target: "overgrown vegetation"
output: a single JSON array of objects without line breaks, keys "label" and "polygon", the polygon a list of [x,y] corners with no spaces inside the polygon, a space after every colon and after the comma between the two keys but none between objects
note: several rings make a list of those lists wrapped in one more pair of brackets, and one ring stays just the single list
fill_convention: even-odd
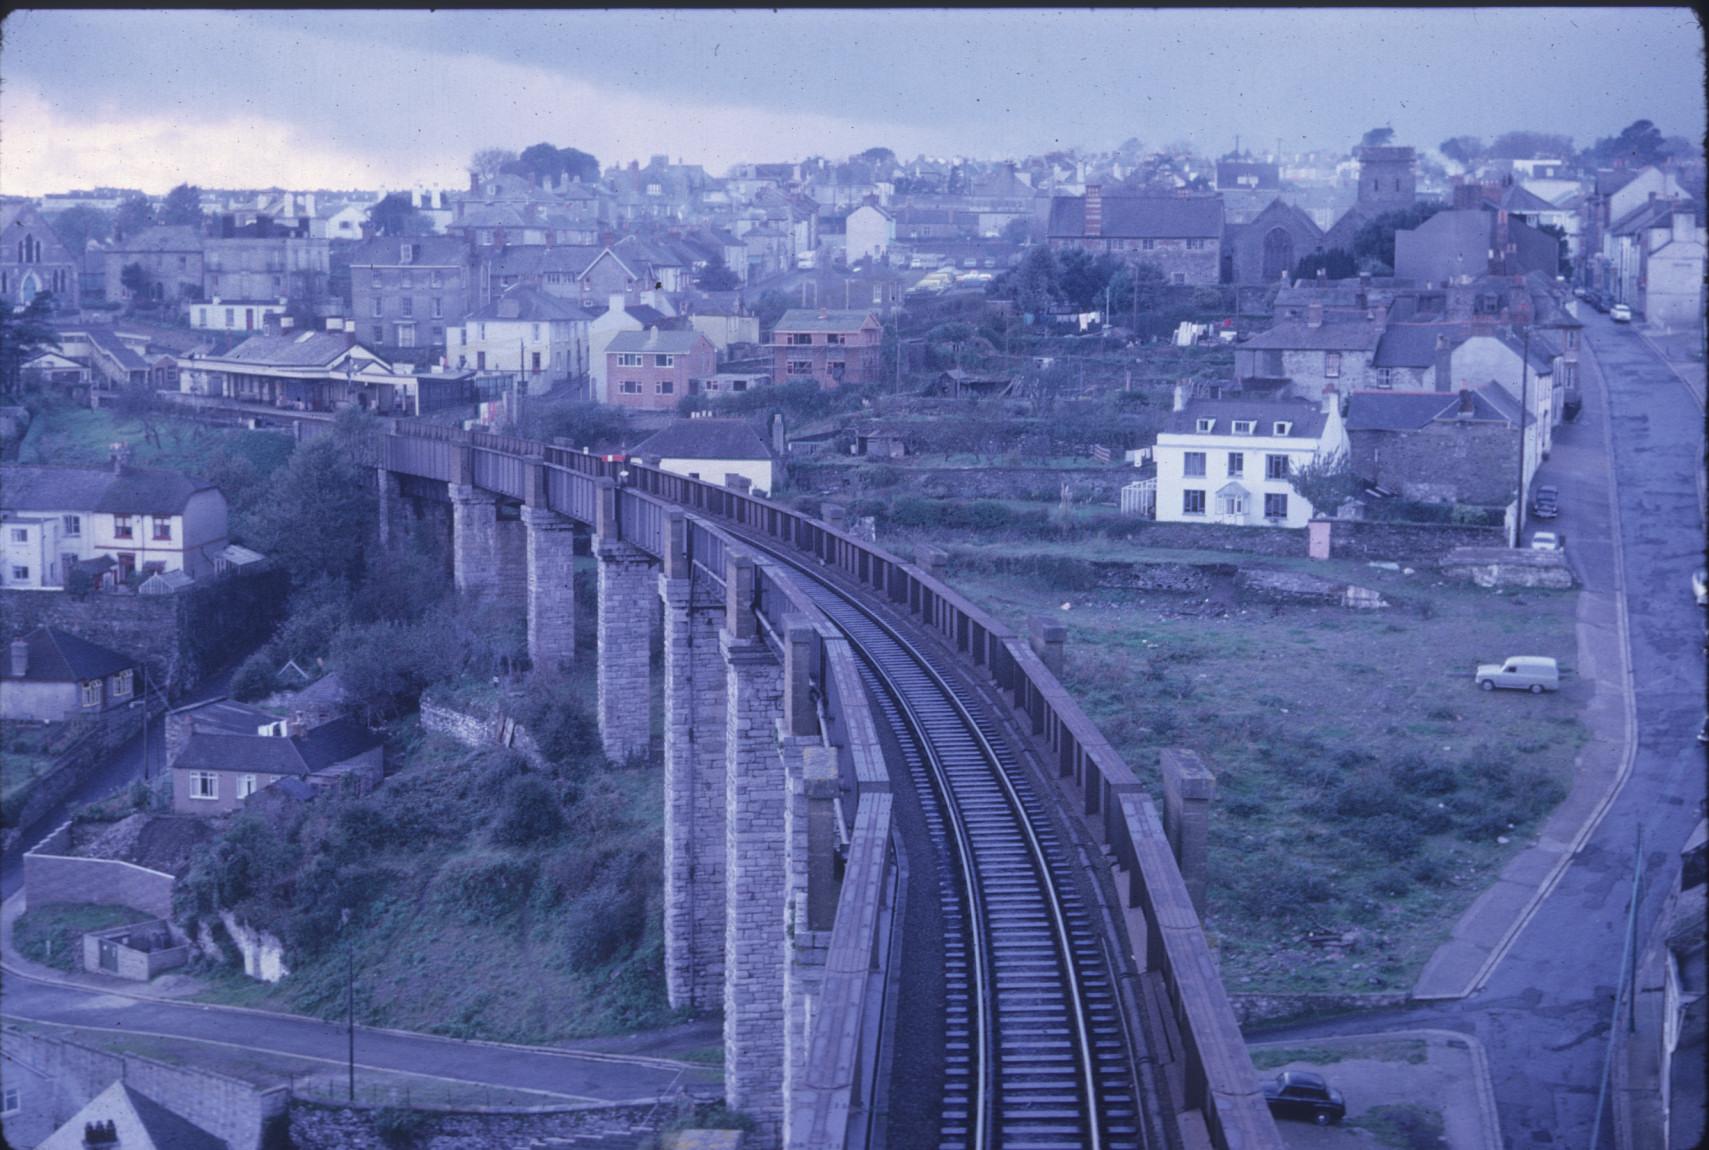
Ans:
[{"label": "overgrown vegetation", "polygon": [[1438,1150],[1444,1141],[1445,1121],[1440,1108],[1408,1102],[1373,1106],[1349,1124],[1368,1130],[1380,1144],[1398,1150]]},{"label": "overgrown vegetation", "polygon": [[82,936],[87,932],[149,920],[153,916],[128,907],[104,904],[49,903],[29,908],[13,925],[13,942],[19,954],[32,961],[66,971],[80,971],[82,967]]}]

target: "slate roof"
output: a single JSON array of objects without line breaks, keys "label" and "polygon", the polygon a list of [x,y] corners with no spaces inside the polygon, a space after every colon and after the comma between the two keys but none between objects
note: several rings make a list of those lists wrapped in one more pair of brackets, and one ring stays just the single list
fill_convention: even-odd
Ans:
[{"label": "slate roof", "polygon": [[379,746],[382,740],[367,728],[347,718],[339,718],[300,735],[287,737],[195,731],[172,766],[177,769],[296,775],[327,769]]},{"label": "slate roof", "polygon": [[1665,225],[1675,213],[1695,213],[1699,206],[1688,201],[1656,199],[1640,205],[1610,226],[1609,232],[1616,235],[1627,234]]},{"label": "slate roof", "polygon": [[[704,336],[693,330],[668,330],[657,328],[648,328],[641,331],[622,331],[617,333],[607,346],[607,353],[636,353],[685,354],[693,352],[700,343],[707,342]],[[630,309],[630,314],[634,315],[634,309]]]},{"label": "slate roof", "polygon": [[1519,184],[1513,184],[1504,188],[1498,202],[1499,207],[1510,212],[1528,214],[1543,212],[1554,212],[1559,210],[1555,205],[1531,192]]},{"label": "slate roof", "polygon": [[114,1123],[115,1146],[128,1150],[228,1150],[226,1142],[168,1109],[121,1080],[116,1081],[55,1130],[40,1146],[40,1150],[83,1150],[86,1124],[98,1121]]},{"label": "slate roof", "polygon": [[1283,321],[1235,346],[1255,350],[1320,350],[1369,351],[1377,347],[1383,329],[1374,322],[1361,320],[1347,321],[1329,319],[1315,328],[1302,321]]},{"label": "slate roof", "polygon": [[216,359],[241,363],[281,367],[327,367],[339,359],[350,346],[342,333],[311,331],[278,336],[264,335],[252,336]]},{"label": "slate roof", "polygon": [[668,458],[722,460],[771,460],[772,453],[761,435],[746,421],[731,419],[699,418],[677,421],[637,444],[629,453],[649,458]]},{"label": "slate roof", "polygon": [[[1223,204],[1220,198],[1212,196],[1179,196],[1103,195],[1101,236],[1118,238],[1220,238],[1223,228]],[[1084,197],[1054,197],[1051,204],[1048,234],[1054,237],[1084,238]]]},{"label": "slate roof", "polygon": [[300,755],[311,771],[320,770],[352,759],[381,745],[383,739],[365,726],[347,718],[340,718],[314,728],[304,734],[288,740],[297,745]]},{"label": "slate roof", "polygon": [[[1461,399],[1459,392],[1358,390],[1350,396],[1346,426],[1348,431],[1418,431],[1437,421],[1457,422]],[[1494,403],[1486,392],[1492,388],[1488,385],[1470,392],[1472,407],[1471,422],[1513,425],[1512,413]]]},{"label": "slate roof", "polygon": [[495,275],[536,275],[548,273],[561,273],[579,277],[605,249],[595,245],[560,245],[548,246],[541,245],[525,245],[509,247],[490,256],[490,265]]},{"label": "slate roof", "polygon": [[214,488],[212,484],[170,470],[127,467],[122,475],[109,470],[31,465],[7,465],[0,468],[0,509],[24,511],[89,511],[116,514],[179,514],[193,493]]},{"label": "slate roof", "polygon": [[259,708],[227,698],[221,698],[207,702],[187,705],[173,710],[168,714],[188,716],[194,728],[210,733],[243,734],[252,736],[261,725],[277,721],[277,716]]},{"label": "slate roof", "polygon": [[118,253],[203,251],[203,237],[196,228],[189,226],[157,226],[147,228],[116,242],[111,251]]},{"label": "slate roof", "polygon": [[[23,681],[36,682],[70,682],[102,678],[138,666],[138,660],[80,638],[66,631],[43,626],[22,637],[28,646],[28,659]],[[9,656],[0,667],[0,678],[14,679]]]},{"label": "slate roof", "polygon": [[474,320],[543,322],[587,320],[590,313],[571,301],[552,296],[531,287],[519,285],[512,288],[469,317]]},{"label": "slate roof", "polygon": [[823,312],[810,309],[787,309],[777,322],[773,331],[798,333],[811,332],[846,332],[859,330],[870,320],[876,323],[876,317],[870,310],[858,309],[828,309]]},{"label": "slate roof", "polygon": [[117,335],[110,331],[98,328],[92,328],[84,334],[88,342],[110,356],[126,371],[147,371],[149,362],[123,342]]},{"label": "slate roof", "polygon": [[1232,435],[1232,423],[1236,420],[1250,420],[1258,424],[1253,438],[1266,437],[1275,421],[1291,422],[1290,432],[1285,438],[1316,440],[1321,434],[1328,417],[1318,404],[1301,399],[1269,400],[1233,396],[1220,399],[1189,400],[1181,410],[1170,414],[1161,431],[1176,434],[1196,434],[1196,421],[1201,418],[1214,418],[1217,422],[1213,431],[1205,434],[1226,438]]},{"label": "slate roof", "polygon": [[[1441,326],[1430,324],[1402,324],[1390,323],[1383,332],[1371,364],[1379,368],[1412,367],[1431,367],[1435,364],[1436,340],[1439,334],[1447,334]],[[1450,338],[1450,347],[1454,341]]]},{"label": "slate roof", "polygon": [[[359,243],[353,251],[350,262],[351,267],[371,267],[462,266],[468,262],[467,246],[464,240],[458,237],[429,235],[404,238],[394,237],[376,237]],[[413,258],[406,264],[400,260],[402,243],[414,245]]]}]

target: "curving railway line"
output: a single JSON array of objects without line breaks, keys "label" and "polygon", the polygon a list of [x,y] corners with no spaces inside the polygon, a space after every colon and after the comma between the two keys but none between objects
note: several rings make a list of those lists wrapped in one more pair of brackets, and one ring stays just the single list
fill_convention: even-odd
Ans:
[{"label": "curving railway line", "polygon": [[936,1145],[942,1150],[1134,1150],[1148,1147],[1135,1070],[1135,1053],[1097,919],[1073,877],[1074,848],[1059,836],[1030,777],[979,704],[937,657],[912,643],[853,597],[825,582],[806,565],[749,539],[801,575],[800,586],[858,651],[874,710],[896,738],[933,839],[945,931],[944,1084]]}]

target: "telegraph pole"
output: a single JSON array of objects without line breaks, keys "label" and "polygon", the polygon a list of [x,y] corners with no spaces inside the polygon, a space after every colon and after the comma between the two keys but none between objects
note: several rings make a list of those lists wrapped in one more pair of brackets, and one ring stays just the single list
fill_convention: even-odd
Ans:
[{"label": "telegraph pole", "polygon": [[1521,410],[1519,420],[1519,459],[1514,548],[1521,547],[1525,507],[1526,422],[1528,413],[1529,324],[1523,330]]}]

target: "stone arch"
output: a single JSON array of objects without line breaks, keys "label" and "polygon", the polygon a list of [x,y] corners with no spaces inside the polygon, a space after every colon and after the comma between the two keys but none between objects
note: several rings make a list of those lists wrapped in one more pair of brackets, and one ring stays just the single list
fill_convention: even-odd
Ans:
[{"label": "stone arch", "polygon": [[1290,272],[1295,265],[1293,237],[1283,228],[1275,225],[1265,234],[1262,251],[1262,282],[1275,282],[1284,274]]}]

